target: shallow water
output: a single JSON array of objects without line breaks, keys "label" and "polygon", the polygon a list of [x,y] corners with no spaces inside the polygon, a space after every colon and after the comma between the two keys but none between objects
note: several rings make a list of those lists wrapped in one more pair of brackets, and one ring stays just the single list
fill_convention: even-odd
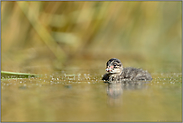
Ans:
[{"label": "shallow water", "polygon": [[66,70],[47,75],[45,74],[38,78],[17,79],[1,80],[2,96],[2,121],[54,121],[118,121],[166,121],[182,121],[182,110],[181,106],[182,94],[181,90],[182,88],[182,73],[152,73],[153,79],[151,82],[135,82],[124,84],[112,84],[104,83],[101,79],[103,71],[96,69],[78,69],[70,70]]}]

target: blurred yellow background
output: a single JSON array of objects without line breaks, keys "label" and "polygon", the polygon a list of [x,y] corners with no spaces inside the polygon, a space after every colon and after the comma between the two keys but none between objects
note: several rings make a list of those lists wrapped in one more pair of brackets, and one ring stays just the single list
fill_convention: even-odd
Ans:
[{"label": "blurred yellow background", "polygon": [[[78,2],[37,2],[39,1],[32,2],[16,1],[18,2],[2,1],[1,3],[2,25],[1,46],[2,50],[1,61],[1,70],[19,72],[47,73],[53,70],[60,70],[69,65],[86,67],[93,64],[99,68],[104,69],[105,61],[113,57],[119,58],[125,66],[143,67],[147,69],[151,72],[181,72],[181,61],[182,57],[181,53],[182,49],[182,38],[181,1],[174,2],[160,1],[150,1],[136,2],[132,1],[104,2],[86,1]],[[88,61],[95,61],[91,63]]]}]

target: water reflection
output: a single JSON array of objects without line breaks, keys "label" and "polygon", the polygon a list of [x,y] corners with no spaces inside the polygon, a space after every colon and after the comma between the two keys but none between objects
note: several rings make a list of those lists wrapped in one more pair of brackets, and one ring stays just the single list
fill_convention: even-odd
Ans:
[{"label": "water reflection", "polygon": [[123,83],[108,83],[107,90],[107,95],[111,98],[115,98],[113,99],[119,98],[122,93],[123,93],[122,84]]},{"label": "water reflection", "polygon": [[110,81],[107,85],[107,94],[109,98],[108,99],[108,104],[111,106],[116,106],[121,104],[122,103],[121,98],[120,98],[123,92],[122,83],[110,83]]},{"label": "water reflection", "polygon": [[181,120],[181,106],[182,74],[167,74],[159,75],[150,82],[144,81],[131,82],[125,81],[121,82],[113,81],[105,83],[101,80],[101,74],[97,73],[99,71],[90,72],[79,70],[79,72],[68,71],[61,73],[48,74],[40,77],[35,78],[13,79],[1,79],[2,97],[2,121],[33,121],[31,122],[40,121],[103,121],[112,121],[116,122],[123,121],[146,121],[169,120]]},{"label": "water reflection", "polygon": [[107,83],[107,89],[106,89],[108,97],[108,104],[113,106],[116,105],[121,105],[122,103],[122,95],[124,92],[124,90],[136,90],[148,88],[148,85],[145,83],[150,83],[146,81],[125,81],[121,82],[117,81],[108,81],[110,82],[105,82],[103,83]]}]

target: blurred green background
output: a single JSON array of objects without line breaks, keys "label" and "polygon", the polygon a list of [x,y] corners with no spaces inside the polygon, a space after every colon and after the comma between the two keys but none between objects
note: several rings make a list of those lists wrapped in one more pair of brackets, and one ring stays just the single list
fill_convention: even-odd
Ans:
[{"label": "blurred green background", "polygon": [[92,68],[105,69],[105,64],[107,60],[113,57],[119,58],[125,66],[141,67],[146,69],[151,72],[181,72],[182,64],[181,65],[182,55],[182,23],[181,16],[182,2],[180,1],[175,2],[159,1],[128,2],[124,1],[114,2],[83,2],[85,1],[79,2],[28,2],[20,1],[16,2],[2,1],[1,4],[2,25],[1,46],[2,57],[1,64],[1,70],[18,72],[41,73],[48,73],[54,70],[60,70],[67,67]]}]

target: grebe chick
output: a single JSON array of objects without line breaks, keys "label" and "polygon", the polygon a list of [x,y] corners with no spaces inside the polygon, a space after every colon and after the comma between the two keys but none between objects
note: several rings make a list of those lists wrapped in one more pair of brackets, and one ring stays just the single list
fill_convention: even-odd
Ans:
[{"label": "grebe chick", "polygon": [[137,81],[141,80],[148,81],[152,80],[152,78],[150,74],[148,72],[138,68],[129,67],[123,68],[123,66],[120,60],[115,58],[113,58],[109,60],[106,65],[106,69],[107,73],[103,75],[103,76],[102,80],[109,81]]}]

